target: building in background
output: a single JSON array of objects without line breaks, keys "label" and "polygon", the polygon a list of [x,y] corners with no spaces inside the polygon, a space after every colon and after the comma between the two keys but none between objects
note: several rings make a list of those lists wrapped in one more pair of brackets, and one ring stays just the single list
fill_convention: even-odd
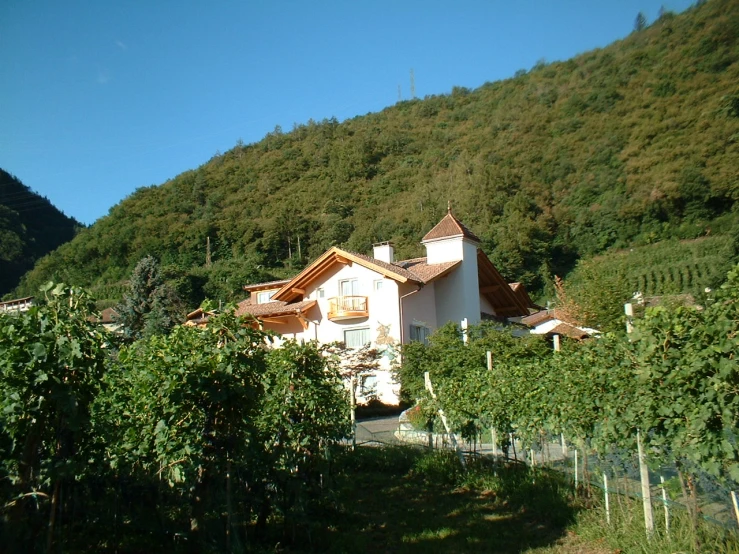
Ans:
[{"label": "building in background", "polygon": [[400,385],[393,380],[391,366],[399,345],[415,341],[425,342],[432,332],[451,320],[465,327],[486,319],[504,321],[529,315],[536,308],[522,285],[507,283],[479,246],[481,240],[452,214],[450,209],[445,217],[423,237],[421,243],[426,247],[426,257],[395,261],[393,245],[387,242],[375,245],[372,257],[343,250],[336,247],[330,249],[290,280],[254,284],[244,287],[252,296],[238,305],[237,315],[252,315],[263,328],[274,331],[282,337],[300,340],[315,340],[323,344],[342,342],[349,348],[360,348],[368,345],[381,353],[379,369],[362,379],[358,393],[359,401],[375,397],[386,404],[398,404]]}]

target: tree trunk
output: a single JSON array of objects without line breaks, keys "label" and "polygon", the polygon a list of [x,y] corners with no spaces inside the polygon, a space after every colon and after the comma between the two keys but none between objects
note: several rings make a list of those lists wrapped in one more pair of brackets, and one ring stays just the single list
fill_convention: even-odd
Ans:
[{"label": "tree trunk", "polygon": [[691,513],[692,525],[694,532],[694,550],[697,554],[701,552],[701,544],[698,529],[700,510],[698,502],[696,486],[694,476],[689,474],[687,480],[688,487],[690,494]]},{"label": "tree trunk", "polygon": [[53,548],[55,527],[59,501],[60,489],[60,482],[57,481],[54,486],[51,502],[49,521],[47,532],[47,553],[51,554]]},{"label": "tree trunk", "polygon": [[229,458],[227,461],[226,486],[226,506],[227,510],[226,533],[226,552],[231,553],[231,539],[232,517],[231,481],[231,461]]},{"label": "tree trunk", "polygon": [[206,482],[207,474],[205,470],[201,469],[199,477],[195,485],[194,490],[191,510],[190,527],[190,536],[191,534],[190,548],[192,552],[202,552],[204,549],[206,538],[205,518],[207,493],[207,484]]}]

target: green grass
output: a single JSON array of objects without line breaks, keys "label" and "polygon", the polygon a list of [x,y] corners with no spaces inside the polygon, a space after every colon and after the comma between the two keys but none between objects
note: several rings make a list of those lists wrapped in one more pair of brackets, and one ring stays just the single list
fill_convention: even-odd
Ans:
[{"label": "green grass", "polygon": [[736,532],[728,531],[716,524],[705,522],[700,522],[697,533],[693,532],[688,513],[674,506],[670,512],[670,528],[669,533],[665,528],[662,508],[655,504],[654,514],[655,530],[652,536],[648,539],[645,531],[641,501],[621,498],[615,501],[612,496],[611,505],[611,525],[606,525],[604,510],[600,504],[579,513],[576,524],[572,527],[572,532],[588,541],[599,542],[609,547],[610,551],[619,551],[625,554],[639,553],[650,554],[669,554],[681,552],[695,552],[697,544],[702,553],[721,554],[739,554],[739,536]]},{"label": "green grass", "polygon": [[[431,452],[405,447],[361,448],[354,452],[347,451],[337,463],[338,471],[326,482],[327,493],[308,507],[300,520],[294,519],[289,523],[276,517],[271,523],[267,539],[263,544],[264,551],[307,553],[382,552],[427,554],[436,552],[471,553],[484,552],[550,554],[573,553],[580,554],[631,553],[668,554],[693,551],[695,538],[686,517],[679,513],[673,514],[672,530],[668,537],[658,519],[655,537],[647,541],[641,517],[641,506],[637,501],[611,498],[612,522],[608,527],[598,499],[573,498],[571,484],[561,474],[544,469],[530,470],[519,464],[496,464],[484,458],[469,461],[465,471],[452,452]],[[739,552],[739,542],[736,536],[715,525],[702,524],[699,535],[703,553],[727,554]],[[655,510],[656,520],[662,512]]]},{"label": "green grass", "polygon": [[428,453],[410,448],[362,448],[341,460],[342,471],[334,478],[333,493],[312,507],[310,516],[303,524],[280,530],[277,525],[273,529],[272,543],[276,549],[286,552],[366,552],[371,551],[415,553],[446,552],[521,552],[555,544],[566,535],[566,526],[574,520],[575,511],[567,486],[559,475],[538,472],[535,476],[520,466],[496,466],[483,462],[470,462],[468,471],[463,471],[454,455],[447,452]]}]

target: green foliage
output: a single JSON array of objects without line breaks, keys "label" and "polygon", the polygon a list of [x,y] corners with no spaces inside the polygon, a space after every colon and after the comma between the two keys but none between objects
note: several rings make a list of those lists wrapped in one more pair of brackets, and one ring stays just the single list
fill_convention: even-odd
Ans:
[{"label": "green foliage", "polygon": [[131,276],[129,291],[123,297],[122,303],[116,306],[117,320],[121,323],[124,336],[130,340],[149,337],[154,335],[166,333],[184,320],[184,311],[180,300],[173,289],[165,282],[160,272],[158,263],[152,256],[147,256],[137,264]]},{"label": "green foliage", "polygon": [[[156,335],[123,348],[104,381],[104,392],[95,403],[95,419],[99,436],[104,438],[104,457],[113,469],[128,475],[164,479],[190,507],[189,516],[194,540],[212,540],[221,519],[212,513],[229,511],[231,523],[265,519],[274,509],[287,518],[301,509],[326,466],[332,447],[348,433],[348,402],[337,370],[316,346],[287,342],[278,349],[264,348],[272,336],[247,326],[244,321],[228,313],[210,319],[207,329],[178,326],[168,335]],[[224,500],[222,485],[227,482],[228,491]]]},{"label": "green foliage", "polygon": [[13,176],[0,169],[0,298],[16,287],[22,275],[30,269],[38,259],[74,237],[81,224],[73,219],[66,216],[51,204],[47,199],[40,196]]},{"label": "green foliage", "polygon": [[[715,288],[720,285],[731,266],[738,260],[736,239],[729,235],[706,237],[690,241],[670,241],[612,252],[581,263],[568,277],[566,288],[573,300],[587,302],[591,299],[603,306],[598,311],[604,315],[606,321],[612,321],[621,316],[618,305],[629,299],[636,292],[640,292],[645,296],[665,295],[681,293],[691,293],[696,297],[703,293],[705,287]],[[604,294],[602,302],[597,300],[598,290],[602,286]],[[613,311],[609,317],[607,305],[612,307]]]},{"label": "green foliage", "polygon": [[[504,433],[514,431],[527,445],[534,445],[544,433],[562,433],[580,446],[588,443],[605,453],[616,447],[634,448],[636,432],[640,429],[652,461],[676,463],[691,480],[698,470],[724,481],[739,482],[739,444],[736,433],[739,423],[739,364],[735,358],[739,347],[739,265],[729,272],[726,282],[714,295],[709,295],[705,308],[684,307],[648,309],[631,336],[613,333],[582,343],[566,343],[561,352],[542,351],[544,343],[511,338],[504,330],[472,328],[468,344],[464,345],[456,328],[447,325],[431,337],[430,347],[411,345],[404,352],[404,367],[399,370],[403,386],[419,399],[421,408],[431,415],[441,406],[458,433],[471,437],[492,426]],[[428,370],[438,399],[434,400],[424,389],[422,375]],[[486,369],[484,351],[493,352],[493,370]]]},{"label": "green foliage", "polygon": [[643,31],[647,27],[648,23],[647,19],[643,12],[639,12],[635,18],[634,27],[634,31],[637,32]]},{"label": "green foliage", "polygon": [[[591,509],[580,511],[576,517],[576,523],[572,527],[573,534],[598,543],[601,548],[606,547],[606,551],[645,552],[645,533],[643,519],[643,505],[641,499],[619,499],[618,503],[611,501],[610,510],[611,525],[604,525],[604,506],[597,498]],[[649,554],[673,554],[679,552],[695,552],[696,538],[699,539],[700,551],[715,554],[734,554],[739,551],[739,537],[735,530],[725,528],[709,521],[702,521],[697,529],[692,528],[689,514],[679,509],[670,509],[670,532],[664,530],[662,517],[655,517],[655,534],[649,539],[648,548]]]},{"label": "green foliage", "polygon": [[563,289],[565,298],[560,298],[561,303],[565,304],[563,308],[572,316],[576,323],[603,331],[615,331],[623,328],[624,316],[623,305],[632,298],[635,291],[618,267],[615,271],[606,272],[596,260],[580,261]]},{"label": "green foliage", "polygon": [[10,315],[0,314],[0,434],[2,511],[7,518],[8,540],[17,548],[30,538],[24,534],[34,533],[34,527],[25,524],[27,518],[50,498],[53,507],[58,500],[60,485],[84,477],[89,471],[87,460],[91,438],[90,407],[98,392],[110,338],[102,335],[90,320],[94,313],[94,305],[90,297],[78,288],[49,284],[43,288],[44,300],[24,313]]},{"label": "green foliage", "polygon": [[[532,368],[537,367],[552,354],[545,341],[540,336],[514,337],[508,329],[499,329],[493,324],[486,324],[468,329],[468,345],[462,342],[460,329],[451,322],[435,332],[428,347],[416,342],[403,346],[402,365],[397,369],[404,395],[409,399],[421,400],[421,408],[426,417],[432,418],[440,404],[463,436],[474,437],[482,430],[495,426],[502,430],[510,430],[513,420],[508,409],[511,405],[506,399],[513,381],[519,372],[525,371],[520,364],[531,364]],[[425,388],[424,374],[427,370],[430,375],[439,403],[431,400]],[[486,351],[492,352],[494,371],[489,371],[486,366]]]},{"label": "green foliage", "polygon": [[[341,122],[331,119],[298,125],[290,132],[276,130],[257,143],[236,147],[158,187],[140,188],[89,229],[39,263],[17,290],[18,295],[30,292],[53,275],[81,285],[100,286],[118,284],[144,255],[153,255],[183,280],[181,292],[194,307],[205,297],[225,301],[239,299],[238,279],[259,278],[262,271],[279,277],[290,274],[332,244],[366,253],[374,241],[393,240],[400,258],[424,254],[417,241],[444,215],[447,199],[453,199],[455,214],[483,239],[483,247],[509,280],[523,281],[533,293],[544,286],[552,273],[565,276],[577,259],[636,244],[725,233],[736,221],[739,119],[733,115],[739,77],[738,0],[716,0],[671,18],[666,12],[658,22],[610,46],[562,62],[539,64],[530,72],[472,90],[456,87],[451,94],[399,103],[380,112]],[[211,240],[212,268],[205,268],[207,239]],[[248,268],[245,276],[231,270],[232,265]],[[724,218],[723,232],[713,223]]]},{"label": "green foliage", "polygon": [[419,458],[413,466],[412,473],[421,477],[431,483],[445,485],[455,485],[460,479],[464,470],[459,458],[454,451],[447,450],[431,452]]}]

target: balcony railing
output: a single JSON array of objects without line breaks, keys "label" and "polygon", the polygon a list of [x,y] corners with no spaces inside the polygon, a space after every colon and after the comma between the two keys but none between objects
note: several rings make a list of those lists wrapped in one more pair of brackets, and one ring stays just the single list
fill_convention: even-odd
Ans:
[{"label": "balcony railing", "polygon": [[329,304],[328,319],[332,321],[342,320],[356,318],[368,317],[368,300],[366,296],[342,296],[329,298]]}]

